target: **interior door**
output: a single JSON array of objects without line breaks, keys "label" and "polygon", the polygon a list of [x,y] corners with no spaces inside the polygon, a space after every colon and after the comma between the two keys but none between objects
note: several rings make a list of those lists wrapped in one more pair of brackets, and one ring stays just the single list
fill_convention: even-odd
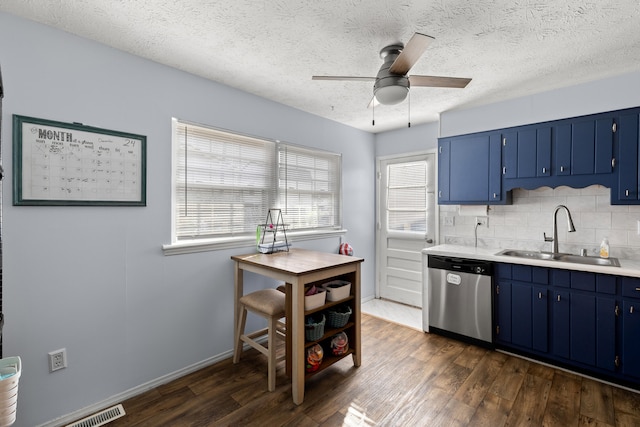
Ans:
[{"label": "interior door", "polygon": [[422,249],[433,245],[436,239],[435,184],[435,152],[417,155],[380,159],[378,163],[378,190],[377,257],[378,297],[422,308]]}]

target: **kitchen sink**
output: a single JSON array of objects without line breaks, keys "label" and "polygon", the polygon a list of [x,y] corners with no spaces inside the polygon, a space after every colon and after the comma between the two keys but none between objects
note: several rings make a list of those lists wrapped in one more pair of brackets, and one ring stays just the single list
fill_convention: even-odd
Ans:
[{"label": "kitchen sink", "polygon": [[501,256],[506,256],[531,259],[545,260],[562,262],[566,262],[591,265],[603,266],[620,267],[620,264],[617,258],[603,258],[592,256],[583,256],[564,253],[557,253],[533,251],[509,249],[507,249],[495,254]]}]

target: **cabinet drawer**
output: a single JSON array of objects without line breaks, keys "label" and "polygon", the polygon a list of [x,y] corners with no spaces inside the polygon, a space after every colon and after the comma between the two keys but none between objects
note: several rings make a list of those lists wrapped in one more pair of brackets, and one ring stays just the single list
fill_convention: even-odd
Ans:
[{"label": "cabinet drawer", "polygon": [[495,269],[497,277],[501,279],[511,279],[512,277],[512,265],[510,264],[504,264],[500,263],[495,265]]},{"label": "cabinet drawer", "polygon": [[571,273],[571,288],[576,289],[594,292],[596,288],[595,273],[573,271]]},{"label": "cabinet drawer", "polygon": [[569,270],[564,270],[554,269],[551,271],[552,279],[552,285],[559,287],[569,288],[571,283],[571,276]]},{"label": "cabinet drawer", "polygon": [[530,283],[532,282],[532,267],[525,265],[512,265],[512,276],[513,280],[525,282]]},{"label": "cabinet drawer", "polygon": [[636,278],[622,277],[622,293],[623,297],[627,297],[636,298],[640,299],[640,279]]},{"label": "cabinet drawer", "polygon": [[616,294],[616,276],[597,274],[596,277],[596,289],[598,293]]}]

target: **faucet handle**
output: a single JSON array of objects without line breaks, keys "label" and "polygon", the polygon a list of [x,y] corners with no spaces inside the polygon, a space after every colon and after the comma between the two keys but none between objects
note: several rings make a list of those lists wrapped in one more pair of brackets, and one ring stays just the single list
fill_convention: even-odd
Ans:
[{"label": "faucet handle", "polygon": [[554,238],[552,237],[547,237],[545,232],[543,232],[544,241],[547,242],[553,242],[554,240]]}]

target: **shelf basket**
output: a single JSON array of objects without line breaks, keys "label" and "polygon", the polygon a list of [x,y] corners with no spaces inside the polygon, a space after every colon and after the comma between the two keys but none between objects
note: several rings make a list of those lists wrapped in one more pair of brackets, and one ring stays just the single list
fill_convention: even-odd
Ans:
[{"label": "shelf basket", "polygon": [[320,339],[324,334],[324,330],[326,319],[325,315],[321,313],[321,320],[316,323],[312,321],[316,319],[310,315],[305,323],[305,337],[307,341],[316,341]]},{"label": "shelf basket", "polygon": [[351,307],[344,305],[346,306],[342,306],[328,310],[328,326],[334,328],[338,328],[342,327],[346,325],[352,313]]}]

